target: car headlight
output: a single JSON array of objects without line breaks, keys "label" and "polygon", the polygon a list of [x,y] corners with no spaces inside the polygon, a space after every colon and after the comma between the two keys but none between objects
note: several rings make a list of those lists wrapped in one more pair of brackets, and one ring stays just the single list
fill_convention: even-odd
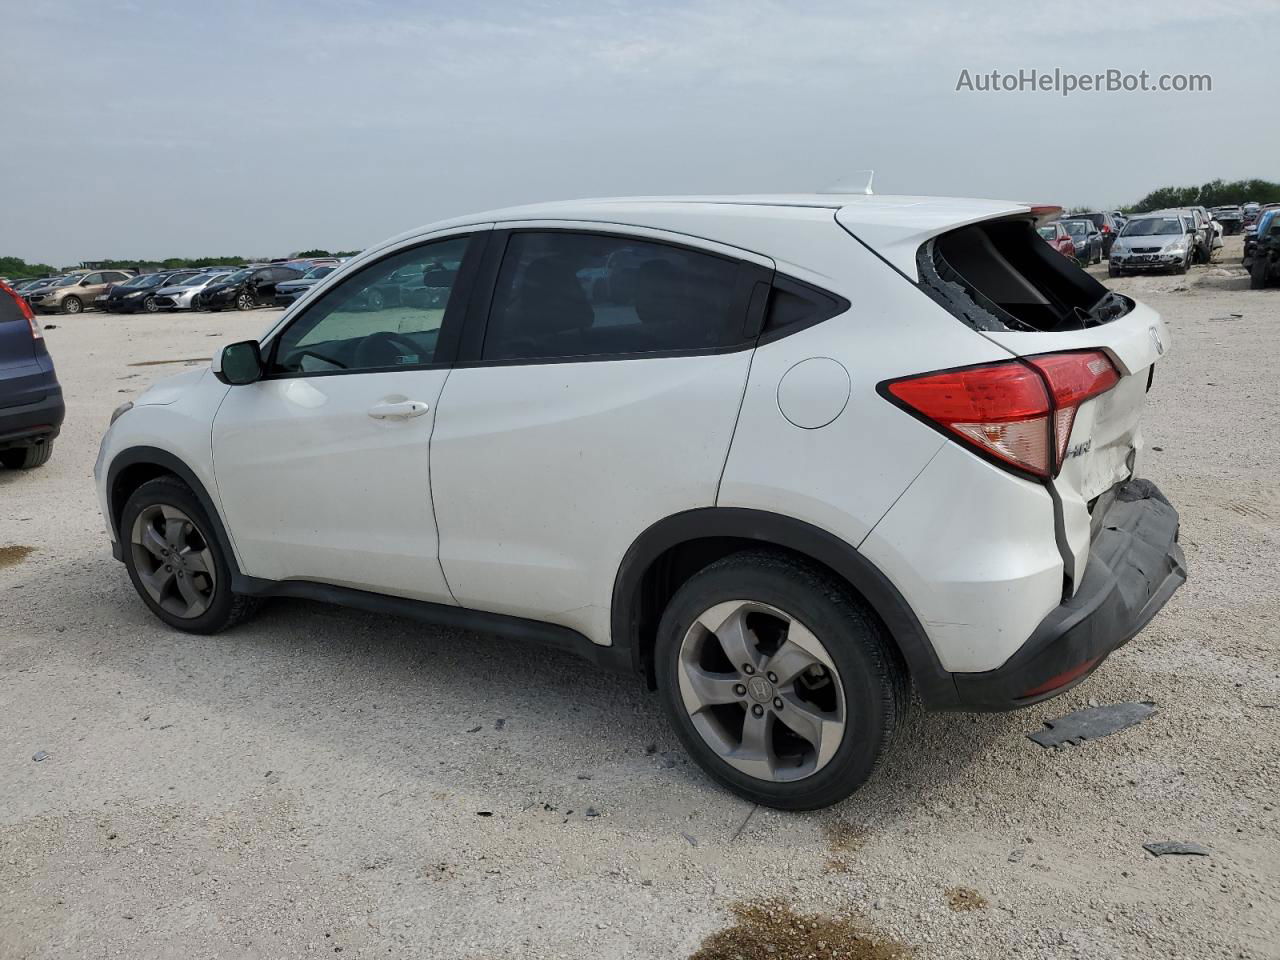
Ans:
[{"label": "car headlight", "polygon": [[132,298],[137,297],[142,295],[143,291],[137,291],[126,294],[126,298]]},{"label": "car headlight", "polygon": [[1179,255],[1186,252],[1186,247],[1185,243],[1180,241],[1171,244],[1165,247],[1162,251],[1162,253],[1173,255]]},{"label": "car headlight", "polygon": [[132,401],[128,401],[115,408],[111,415],[109,426],[114,424],[119,417],[133,408],[134,404]]}]

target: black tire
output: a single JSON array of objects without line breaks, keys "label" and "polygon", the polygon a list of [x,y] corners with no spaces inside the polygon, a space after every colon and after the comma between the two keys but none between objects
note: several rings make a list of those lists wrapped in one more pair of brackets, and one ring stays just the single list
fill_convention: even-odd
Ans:
[{"label": "black tire", "polygon": [[[889,749],[909,705],[909,677],[881,623],[849,589],[822,570],[786,556],[766,552],[748,551],[731,555],[701,570],[681,586],[665,609],[659,625],[655,649],[655,665],[661,701],[669,719],[687,750],[714,779],[748,800],[779,809],[804,810],[825,807],[848,797],[868,780]],[[824,766],[805,778],[781,783],[753,777],[729,765],[702,739],[680,697],[677,661],[683,639],[696,619],[716,604],[745,598],[785,610],[821,641],[839,673],[845,707],[845,729],[837,751]]]},{"label": "black tire", "polygon": [[1259,290],[1266,288],[1268,284],[1269,262],[1265,257],[1255,255],[1252,264],[1250,272],[1250,289]]},{"label": "black tire", "polygon": [[6,450],[0,451],[0,464],[8,469],[21,470],[31,469],[44,465],[51,457],[53,446],[52,439],[28,446],[13,448]]},{"label": "black tire", "polygon": [[83,312],[83,303],[79,297],[70,295],[63,299],[61,306],[61,313],[66,314],[74,315]]},{"label": "black tire", "polygon": [[253,296],[246,291],[243,291],[236,296],[235,303],[236,310],[245,311],[250,310],[256,305]]},{"label": "black tire", "polygon": [[1120,269],[1114,262],[1108,261],[1108,273],[1109,277],[1115,278],[1123,275]]},{"label": "black tire", "polygon": [[[185,483],[175,477],[165,476],[148,481],[133,491],[122,508],[119,529],[125,562],[132,583],[145,604],[160,620],[177,629],[196,634],[213,634],[229,628],[252,614],[260,604],[257,599],[231,591],[231,570],[223,547],[214,534],[209,518],[197,497]],[[155,602],[141,583],[130,539],[135,520],[145,508],[158,504],[176,507],[191,520],[213,556],[216,579],[208,607],[200,616],[188,619],[176,616]]]},{"label": "black tire", "polygon": [[1189,253],[1173,270],[1174,274],[1182,275],[1187,273],[1189,269],[1191,259],[1191,255]]}]

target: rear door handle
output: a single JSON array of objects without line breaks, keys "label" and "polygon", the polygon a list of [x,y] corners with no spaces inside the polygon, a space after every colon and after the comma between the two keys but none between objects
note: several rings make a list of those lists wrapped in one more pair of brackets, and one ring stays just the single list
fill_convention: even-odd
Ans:
[{"label": "rear door handle", "polygon": [[405,420],[426,414],[430,408],[426,402],[409,400],[398,402],[377,404],[368,410],[368,415],[372,418],[380,420]]}]

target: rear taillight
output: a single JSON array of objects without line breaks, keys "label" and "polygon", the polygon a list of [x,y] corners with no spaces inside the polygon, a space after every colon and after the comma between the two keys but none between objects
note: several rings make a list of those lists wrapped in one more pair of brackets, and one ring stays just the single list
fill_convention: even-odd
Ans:
[{"label": "rear taillight", "polygon": [[0,281],[0,295],[7,295],[13,299],[29,325],[33,339],[42,339],[42,332],[38,321],[25,298],[12,289],[8,284]]},{"label": "rear taillight", "polygon": [[1044,479],[1056,474],[1065,459],[1067,444],[1079,404],[1113,387],[1120,377],[1110,360],[1101,350],[1041,355],[902,379],[885,384],[888,394],[906,408],[1002,464]]}]

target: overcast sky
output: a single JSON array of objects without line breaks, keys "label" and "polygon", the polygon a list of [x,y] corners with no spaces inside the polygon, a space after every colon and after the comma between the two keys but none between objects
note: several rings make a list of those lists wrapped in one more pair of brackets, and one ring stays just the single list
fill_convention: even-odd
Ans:
[{"label": "overcast sky", "polygon": [[[1154,186],[1256,176],[1279,179],[1275,41],[1280,40],[1280,4],[1273,0],[1058,3],[983,2],[979,13],[952,2],[707,0],[643,2],[437,3],[432,0],[307,0],[303,2],[105,2],[101,0],[5,0],[0,6],[0,102],[6,107],[0,162],[0,254],[62,264],[90,258],[286,254],[306,247],[358,248],[431,220],[512,203],[600,195],[819,190],[864,167],[876,169],[876,192],[956,195],[1109,206],[1137,199]],[[1081,73],[1120,70],[1212,74],[1210,93],[956,93],[960,73],[1056,68]]]}]

